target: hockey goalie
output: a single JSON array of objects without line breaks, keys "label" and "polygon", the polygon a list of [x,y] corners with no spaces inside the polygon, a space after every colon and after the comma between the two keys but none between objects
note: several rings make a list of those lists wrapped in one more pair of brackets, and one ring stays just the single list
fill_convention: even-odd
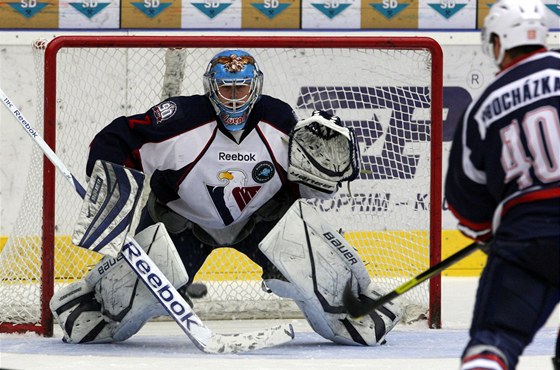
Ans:
[{"label": "hockey goalie", "polygon": [[[351,280],[354,293],[364,299],[375,299],[378,295],[358,254],[333,227],[323,220],[307,199],[327,199],[335,194],[342,183],[356,179],[359,173],[360,157],[357,140],[353,130],[344,126],[338,117],[328,112],[316,111],[308,118],[298,121],[288,103],[262,93],[263,75],[254,57],[244,50],[225,50],[213,57],[203,75],[205,95],[171,97],[141,114],[117,118],[97,134],[91,144],[87,167],[88,189],[73,238],[74,243],[107,254],[84,279],[57,291],[51,301],[51,309],[64,332],[64,341],[71,343],[90,343],[122,341],[135,334],[149,319],[166,313],[120,256],[119,249],[128,231],[178,290],[184,294],[208,256],[215,248],[230,247],[244,254],[262,268],[263,288],[269,293],[294,300],[313,329],[324,338],[340,344],[369,346],[384,343],[386,335],[399,322],[402,308],[396,303],[389,303],[369,315],[355,319],[346,314],[342,304],[342,293],[347,282]],[[131,217],[141,192],[141,176],[145,173],[150,179],[150,193],[136,229],[130,232]]]}]

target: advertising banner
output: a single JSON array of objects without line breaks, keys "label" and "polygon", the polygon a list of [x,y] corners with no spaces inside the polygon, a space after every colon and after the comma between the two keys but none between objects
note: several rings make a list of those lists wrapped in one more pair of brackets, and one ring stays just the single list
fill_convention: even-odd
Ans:
[{"label": "advertising banner", "polygon": [[76,1],[60,0],[59,5],[59,28],[86,29],[96,28],[101,29],[118,29],[120,26],[120,0],[82,0]]},{"label": "advertising banner", "polygon": [[302,5],[300,0],[243,0],[242,11],[242,29],[299,29],[301,26],[300,22]]},{"label": "advertising banner", "polygon": [[0,1],[0,28],[32,29],[41,28],[58,28],[58,0],[8,0],[6,1]]},{"label": "advertising banner", "polygon": [[307,29],[360,29],[361,2],[358,0],[303,0],[302,5],[302,28]]},{"label": "advertising banner", "polygon": [[414,29],[418,28],[418,9],[419,7],[418,0],[376,0],[361,0],[361,6],[362,10],[361,15],[361,29]]},{"label": "advertising banner", "polygon": [[441,0],[437,1],[431,0],[420,0],[418,27],[422,29],[474,29],[476,26],[476,0]]},{"label": "advertising banner", "polygon": [[[495,1],[475,0],[51,0],[0,0],[0,29],[92,29],[217,29],[224,30],[251,29],[360,30],[477,30],[482,27],[485,18]],[[547,22],[552,31],[560,30],[560,0],[542,0],[547,10]]]},{"label": "advertising banner", "polygon": [[[554,29],[560,29],[560,0],[542,0],[548,10],[547,14],[548,18],[547,19],[549,28]],[[490,9],[490,8],[495,1],[478,0],[477,9],[478,7],[477,28],[479,29],[483,28],[484,20]]]},{"label": "advertising banner", "polygon": [[241,0],[183,0],[183,4],[181,21],[182,28],[203,28],[232,29],[237,29],[241,28]]},{"label": "advertising banner", "polygon": [[181,0],[123,0],[121,7],[121,28],[141,28],[166,29],[181,28]]}]

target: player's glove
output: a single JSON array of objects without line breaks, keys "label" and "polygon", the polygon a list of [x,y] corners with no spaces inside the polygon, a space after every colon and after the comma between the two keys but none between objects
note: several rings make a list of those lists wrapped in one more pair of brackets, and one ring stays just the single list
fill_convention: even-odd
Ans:
[{"label": "player's glove", "polygon": [[301,183],[318,190],[329,193],[336,191],[340,182],[345,181],[352,181],[358,177],[360,168],[360,156],[358,144],[355,134],[352,128],[343,127],[340,118],[323,111],[314,111],[311,117],[298,122],[290,134],[289,147],[288,180]]}]

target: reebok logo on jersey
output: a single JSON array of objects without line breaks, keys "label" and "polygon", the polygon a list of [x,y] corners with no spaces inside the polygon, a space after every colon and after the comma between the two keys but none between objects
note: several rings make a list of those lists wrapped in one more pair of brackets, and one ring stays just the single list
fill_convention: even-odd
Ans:
[{"label": "reebok logo on jersey", "polygon": [[252,162],[256,161],[256,153],[249,153],[227,152],[219,152],[218,155],[218,160],[221,161],[247,162]]}]

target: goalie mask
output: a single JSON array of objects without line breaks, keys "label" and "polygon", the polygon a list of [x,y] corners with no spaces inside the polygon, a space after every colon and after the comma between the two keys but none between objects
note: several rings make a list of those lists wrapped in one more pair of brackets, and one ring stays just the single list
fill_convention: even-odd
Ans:
[{"label": "goalie mask", "polygon": [[263,75],[256,63],[255,59],[247,52],[242,50],[225,50],[214,56],[210,62],[204,75],[204,89],[221,121],[228,130],[237,131],[244,128],[253,105],[258,101],[261,96],[262,91]]}]

